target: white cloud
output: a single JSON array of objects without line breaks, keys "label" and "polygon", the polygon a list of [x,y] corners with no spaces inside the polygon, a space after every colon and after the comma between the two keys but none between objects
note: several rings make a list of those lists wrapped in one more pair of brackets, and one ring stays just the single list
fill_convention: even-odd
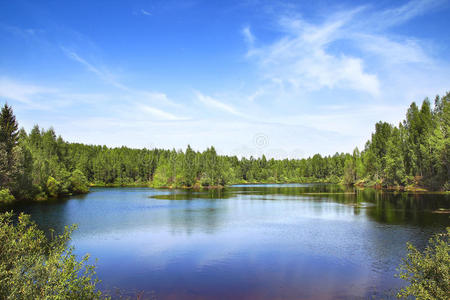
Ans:
[{"label": "white cloud", "polygon": [[254,100],[265,94],[266,93],[265,89],[261,88],[258,88],[256,91],[249,95],[247,99],[251,102],[256,101]]},{"label": "white cloud", "polygon": [[152,15],[149,11],[142,9],[140,10],[143,15],[150,16]]},{"label": "white cloud", "polygon": [[183,110],[184,106],[171,100],[165,93],[158,92],[154,92],[135,90],[136,98],[142,99],[142,101],[148,101],[152,103],[160,104],[172,107],[173,108],[179,108]]},{"label": "white cloud", "polygon": [[185,118],[181,118],[171,113],[166,112],[156,108],[146,105],[140,105],[140,108],[144,111],[149,113],[159,119],[166,120],[172,120],[170,121],[179,120],[185,120]]},{"label": "white cloud", "polygon": [[165,94],[145,92],[139,95],[142,97],[135,97],[125,93],[120,94],[116,93],[104,93],[100,94],[90,93],[73,92],[60,88],[50,88],[34,84],[25,83],[5,77],[0,77],[0,100],[9,100],[14,107],[24,110],[56,111],[63,106],[69,112],[72,110],[67,107],[74,107],[74,111],[79,110],[81,102],[83,107],[89,111],[101,111],[122,120],[126,123],[135,121],[140,117],[143,119],[148,119],[148,113],[157,120],[168,121],[187,120],[187,118],[178,116],[171,112],[167,112],[146,103],[164,103],[177,107]]},{"label": "white cloud", "polygon": [[[324,23],[318,26],[307,23],[303,20],[282,18],[281,23],[289,32],[277,41],[269,45],[258,48],[251,48],[247,56],[255,58],[265,77],[271,81],[280,83],[285,88],[296,90],[307,90],[312,91],[324,88],[332,89],[337,88],[364,91],[376,96],[379,92],[380,85],[376,74],[367,72],[364,68],[364,61],[360,58],[353,56],[333,53],[327,49],[329,44],[339,39],[345,19],[351,17],[347,16],[337,21]],[[354,15],[353,11],[347,15]]]},{"label": "white cloud", "polygon": [[36,85],[18,82],[4,77],[0,79],[0,96],[9,99],[16,100],[23,103],[28,104],[33,104],[34,100],[34,97],[57,92],[57,90],[49,88]]},{"label": "white cloud", "polygon": [[428,56],[418,40],[411,38],[405,38],[399,41],[384,36],[364,33],[359,33],[354,35],[354,39],[358,41],[358,45],[357,46],[367,53],[373,54],[382,61],[390,65],[394,64],[417,63],[429,64],[433,63],[432,59]]},{"label": "white cloud", "polygon": [[[273,14],[269,17],[275,17],[275,29],[277,37],[271,40],[264,40],[264,36],[258,39],[258,46],[249,45],[247,37],[243,31],[243,40],[248,46],[246,57],[255,64],[260,76],[241,98],[249,99],[248,103],[265,105],[267,110],[257,114],[274,128],[303,126],[317,130],[317,132],[309,131],[298,137],[302,146],[307,143],[306,154],[315,147],[317,152],[326,153],[328,148],[337,151],[349,151],[356,146],[362,148],[373,130],[375,122],[381,120],[396,124],[405,117],[406,109],[412,101],[420,102],[424,97],[444,93],[450,84],[450,70],[448,62],[439,59],[433,51],[436,48],[432,40],[425,41],[413,36],[404,36],[392,33],[390,27],[405,23],[436,8],[443,1],[411,1],[401,7],[380,11],[371,6],[358,7],[348,10],[329,10],[317,18],[306,19],[294,13]],[[326,135],[330,130],[340,138],[326,143],[335,143],[330,147],[317,142],[311,148],[308,140],[321,140],[313,134]]]},{"label": "white cloud", "polygon": [[[332,154],[337,151],[351,151],[356,145],[363,146],[377,120],[395,123],[402,119],[409,103],[444,91],[450,84],[448,63],[437,60],[433,54],[434,42],[391,33],[388,28],[402,24],[437,7],[440,1],[412,1],[400,7],[383,11],[375,11],[372,5],[341,11],[331,8],[311,18],[300,17],[294,9],[274,10],[269,14],[275,23],[266,23],[264,28],[256,28],[257,24],[241,27],[240,35],[249,49],[246,57],[252,64],[244,73],[250,76],[237,76],[242,84],[211,91],[215,78],[205,82],[208,92],[201,87],[183,102],[178,103],[171,98],[184,92],[178,86],[166,94],[147,85],[142,89],[110,71],[108,67],[83,54],[101,53],[88,38],[71,38],[70,45],[78,44],[83,52],[72,50],[79,48],[60,47],[67,57],[108,86],[97,86],[80,81],[75,91],[56,84],[48,84],[51,88],[36,83],[25,83],[7,78],[0,78],[0,97],[10,99],[28,129],[36,122],[45,126],[53,125],[67,140],[118,146],[145,147],[152,145],[163,148],[184,148],[189,144],[199,150],[214,145],[219,152],[229,154],[276,156],[280,158],[306,156],[317,153]],[[258,132],[266,135],[270,142],[266,148],[256,147],[254,137]],[[33,30],[26,30],[20,33],[28,38],[43,35]],[[146,15],[151,12],[137,9],[134,13]],[[276,32],[264,35],[258,35],[272,29]],[[37,113],[27,108],[43,110]],[[57,113],[42,111],[52,109]],[[260,77],[251,75],[259,73]]]},{"label": "white cloud", "polygon": [[0,30],[4,30],[9,33],[19,36],[27,40],[37,40],[38,36],[39,35],[45,32],[43,29],[37,28],[23,28],[15,26],[0,24]]},{"label": "white cloud", "polygon": [[246,42],[250,45],[253,45],[255,38],[251,31],[249,26],[247,26],[242,29],[242,33]]},{"label": "white cloud", "polygon": [[219,101],[209,96],[203,94],[197,91],[195,93],[198,100],[204,104],[210,107],[229,113],[238,116],[244,116],[244,114],[243,114],[230,105],[227,104]]},{"label": "white cloud", "polygon": [[375,16],[376,20],[382,20],[382,22],[375,22],[371,25],[376,25],[384,28],[401,24],[406,22],[416,17],[423,15],[427,13],[431,10],[435,9],[445,2],[445,0],[413,0],[404,4],[404,5],[383,11],[378,15]]},{"label": "white cloud", "polygon": [[145,111],[160,119],[169,120],[183,120],[187,118],[179,117],[172,113],[167,112],[159,108],[156,108],[148,105],[148,102],[160,105],[168,105],[172,107],[176,107],[181,108],[182,106],[169,99],[167,95],[163,93],[136,89],[123,84],[116,80],[113,74],[100,68],[89,62],[73,51],[69,50],[64,47],[60,47],[68,57],[84,66],[89,71],[95,74],[102,80],[123,91],[128,98],[132,98],[127,103],[141,108]]},{"label": "white cloud", "polygon": [[[358,7],[350,10],[336,11],[326,15],[322,21],[312,22],[297,16],[278,16],[278,24],[279,38],[259,47],[250,46],[246,56],[255,62],[260,71],[262,83],[248,98],[253,99],[252,95],[258,95],[257,91],[266,86],[277,87],[277,91],[272,92],[280,98],[288,94],[295,99],[295,95],[328,90],[355,92],[363,92],[377,99],[388,96],[385,91],[391,88],[393,77],[402,88],[411,76],[418,77],[410,73],[400,74],[398,65],[402,64],[403,69],[414,73],[426,71],[442,74],[448,74],[442,64],[434,59],[430,50],[430,46],[416,38],[390,34],[388,28],[408,21],[437,7],[443,1],[435,0],[416,0],[399,7],[381,11],[371,11],[369,7]],[[244,33],[244,40],[248,43],[248,37]],[[383,27],[377,26],[384,23]]]},{"label": "white cloud", "polygon": [[97,67],[90,63],[80,56],[74,51],[72,51],[64,47],[61,47],[62,51],[71,59],[83,65],[86,69],[95,74],[101,79],[108,83],[109,83],[118,88],[124,90],[128,91],[129,89],[128,87],[124,85],[117,81],[111,73],[100,69],[101,68]]},{"label": "white cloud", "polygon": [[55,110],[59,107],[63,107],[69,104],[70,100],[66,98],[64,94],[58,89],[40,85],[22,82],[6,77],[0,77],[0,101],[6,100],[13,104],[16,102],[21,108],[34,110],[47,111]]}]

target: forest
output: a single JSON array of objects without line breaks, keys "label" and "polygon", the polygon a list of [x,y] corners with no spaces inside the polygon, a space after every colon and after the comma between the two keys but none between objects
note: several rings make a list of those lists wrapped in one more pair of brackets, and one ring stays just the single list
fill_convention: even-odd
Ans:
[{"label": "forest", "polygon": [[308,158],[276,160],[264,157],[250,158],[218,155],[213,146],[202,152],[194,151],[189,145],[185,151],[179,150],[116,148],[67,142],[52,129],[42,129],[36,124],[28,134],[24,129],[20,129],[11,107],[5,104],[0,113],[0,202],[19,200],[44,200],[61,196],[88,192],[90,186],[115,186],[188,187],[186,188],[219,187],[231,184],[248,183],[324,182],[391,188],[422,187],[431,190],[450,191],[450,92],[441,97],[436,95],[433,106],[427,97],[419,107],[414,101],[407,110],[405,120],[396,126],[382,121],[375,124],[375,130],[361,152],[357,147],[350,153],[338,153],[326,156],[318,154]]}]

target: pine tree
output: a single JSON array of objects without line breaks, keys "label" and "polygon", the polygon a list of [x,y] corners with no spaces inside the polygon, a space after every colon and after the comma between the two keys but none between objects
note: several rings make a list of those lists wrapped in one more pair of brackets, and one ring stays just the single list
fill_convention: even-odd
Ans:
[{"label": "pine tree", "polygon": [[18,150],[16,147],[18,143],[18,124],[16,120],[11,107],[5,104],[0,113],[0,188],[4,188],[11,189],[18,170],[17,169],[18,161],[17,163]]},{"label": "pine tree", "polygon": [[191,186],[195,184],[196,176],[196,154],[188,144],[185,154],[184,158],[183,171],[183,175],[186,186]]},{"label": "pine tree", "polygon": [[18,124],[14,115],[11,107],[5,104],[1,111],[0,116],[0,143],[4,148],[5,151],[9,154],[11,153],[13,148],[17,145],[18,141],[18,135],[19,133],[18,128]]}]

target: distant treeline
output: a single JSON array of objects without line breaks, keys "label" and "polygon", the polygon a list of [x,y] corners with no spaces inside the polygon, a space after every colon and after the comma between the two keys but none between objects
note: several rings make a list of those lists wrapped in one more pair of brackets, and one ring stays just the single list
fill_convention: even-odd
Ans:
[{"label": "distant treeline", "polygon": [[413,102],[407,111],[406,119],[397,126],[382,122],[375,124],[375,131],[361,153],[356,147],[352,154],[337,153],[332,156],[315,155],[306,159],[288,159],[280,160],[261,158],[242,158],[218,155],[213,146],[202,152],[193,151],[189,145],[185,151],[178,150],[114,148],[65,142],[61,137],[57,137],[53,129],[41,129],[36,125],[29,134],[23,129],[19,130],[11,107],[5,104],[0,114],[0,200],[9,201],[15,199],[46,199],[76,193],[84,193],[88,191],[88,185],[106,186],[111,185],[142,185],[158,187],[201,187],[222,186],[235,183],[318,182],[325,182],[387,186],[398,186],[419,185],[436,190],[449,190],[450,158],[450,92],[443,97],[436,96],[433,109],[429,100],[425,99],[420,108]]}]

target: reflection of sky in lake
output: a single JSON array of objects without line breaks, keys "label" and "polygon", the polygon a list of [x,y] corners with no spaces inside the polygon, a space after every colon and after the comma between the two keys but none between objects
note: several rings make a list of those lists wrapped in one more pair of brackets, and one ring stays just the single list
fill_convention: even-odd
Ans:
[{"label": "reflection of sky in lake", "polygon": [[268,185],[264,186],[237,186],[221,191],[173,191],[142,188],[126,188],[94,189],[90,194],[51,204],[36,204],[27,208],[42,227],[60,229],[67,224],[78,223],[80,228],[73,234],[73,243],[78,254],[89,253],[98,260],[98,275],[103,281],[102,286],[110,289],[118,287],[126,291],[153,290],[158,299],[257,299],[291,298],[316,299],[334,297],[362,297],[399,286],[401,282],[393,277],[397,266],[405,252],[405,243],[409,240],[422,247],[431,234],[449,225],[448,216],[433,214],[432,210],[449,204],[447,195],[411,196],[367,191],[359,192],[329,185]]}]

